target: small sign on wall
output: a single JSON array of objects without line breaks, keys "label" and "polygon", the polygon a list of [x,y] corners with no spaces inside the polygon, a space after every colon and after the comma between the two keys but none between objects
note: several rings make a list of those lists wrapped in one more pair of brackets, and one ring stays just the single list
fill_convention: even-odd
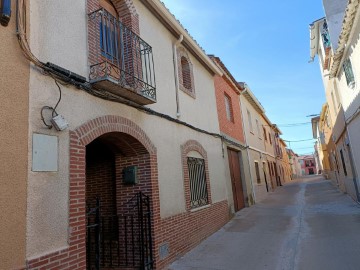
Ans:
[{"label": "small sign on wall", "polygon": [[33,133],[32,156],[32,171],[37,172],[54,172],[58,171],[58,136],[53,136],[41,134],[37,134]]}]

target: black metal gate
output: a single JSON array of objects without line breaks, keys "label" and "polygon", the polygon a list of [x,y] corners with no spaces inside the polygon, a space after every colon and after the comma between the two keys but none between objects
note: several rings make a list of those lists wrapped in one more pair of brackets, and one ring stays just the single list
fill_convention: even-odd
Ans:
[{"label": "black metal gate", "polygon": [[151,233],[152,225],[151,220],[150,197],[140,192],[120,207],[125,211],[117,216],[101,216],[100,200],[97,198],[96,208],[89,208],[87,214],[87,270],[98,270],[104,268],[123,269],[136,269],[149,270],[153,269],[152,235]]}]

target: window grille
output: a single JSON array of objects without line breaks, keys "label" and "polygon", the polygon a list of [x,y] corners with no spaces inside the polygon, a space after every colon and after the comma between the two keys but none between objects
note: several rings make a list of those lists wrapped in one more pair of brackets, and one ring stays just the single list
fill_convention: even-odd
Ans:
[{"label": "window grille", "polygon": [[354,87],[355,82],[354,77],[352,66],[350,60],[351,59],[346,59],[343,64],[343,68],[347,83],[348,86],[350,87]]},{"label": "window grille", "polygon": [[324,21],[323,28],[322,27],[322,32],[321,34],[324,47],[325,48],[327,48],[331,46],[330,39],[330,37],[328,29],[327,23],[328,22]]},{"label": "window grille", "polygon": [[203,206],[208,204],[208,195],[206,179],[205,167],[205,163],[204,159],[189,157],[187,159],[189,175],[190,185],[190,205],[191,209]]},{"label": "window grille", "polygon": [[186,89],[191,91],[192,89],[191,72],[190,64],[189,63],[185,56],[181,57],[181,63],[182,75],[183,85]]}]

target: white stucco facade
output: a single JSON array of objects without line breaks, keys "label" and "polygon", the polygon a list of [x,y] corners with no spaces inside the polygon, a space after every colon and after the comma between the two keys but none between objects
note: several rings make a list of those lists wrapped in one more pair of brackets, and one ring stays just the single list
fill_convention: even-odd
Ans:
[{"label": "white stucco facade", "polygon": [[[41,121],[40,111],[43,106],[54,106],[59,99],[59,91],[52,78],[44,75],[36,68],[31,68],[30,80],[29,153],[27,229],[27,259],[35,258],[56,250],[60,250],[68,245],[69,188],[69,131],[75,129],[90,120],[107,115],[117,115],[133,121],[145,132],[157,149],[158,174],[161,218],[165,218],[185,212],[184,181],[180,146],[190,140],[194,140],[200,143],[207,153],[209,167],[210,187],[212,203],[228,200],[230,195],[229,169],[223,156],[221,139],[201,133],[184,126],[152,115],[146,114],[134,108],[118,103],[104,100],[93,96],[72,86],[61,85],[62,97],[57,110],[69,123],[69,128],[59,133],[53,129],[49,130]],[[30,39],[32,52],[43,62],[51,62],[89,79],[86,0],[72,1],[68,0],[60,1],[51,0],[47,1],[34,0],[30,2],[31,26]],[[152,46],[155,66],[157,93],[157,103],[147,106],[156,111],[176,118],[176,95],[172,46],[177,40],[149,10],[139,1],[133,1],[139,16],[141,37]],[[214,133],[220,134],[217,114],[213,76],[193,54],[188,53],[193,66],[196,99],[179,90],[180,120],[201,129]],[[56,136],[58,140],[58,172],[32,172],[32,134],[44,134]]]},{"label": "white stucco facade", "polygon": [[[358,44],[360,30],[359,23],[359,9],[356,1],[350,4],[345,0],[341,1],[323,1],[331,43],[330,60],[327,70],[324,66],[324,52],[325,50],[321,35],[321,26],[313,33],[317,38],[317,53],[319,57],[320,68],[324,84],[326,98],[328,105],[328,113],[326,116],[327,122],[332,128],[331,140],[335,145],[336,149],[329,154],[329,160],[334,171],[329,174],[332,181],[338,185],[341,190],[350,194],[353,199],[358,200],[356,190],[359,185],[358,177],[360,168],[360,158],[359,135],[360,129],[358,113],[359,113],[360,99],[359,94],[360,92],[358,70],[360,66],[359,58],[360,54],[360,50]],[[352,72],[354,76],[354,83],[348,83],[345,75],[343,63],[348,60],[350,60]],[[315,26],[317,23],[321,24],[324,20],[314,22]]]}]

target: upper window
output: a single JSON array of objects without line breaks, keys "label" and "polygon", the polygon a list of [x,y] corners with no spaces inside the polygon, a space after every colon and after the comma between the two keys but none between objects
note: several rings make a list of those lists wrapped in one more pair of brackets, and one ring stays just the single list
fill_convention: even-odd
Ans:
[{"label": "upper window", "polygon": [[343,64],[343,68],[346,79],[347,85],[352,88],[354,88],[355,84],[355,80],[353,72],[352,65],[350,59],[346,59]]},{"label": "upper window", "polygon": [[271,134],[269,132],[269,141],[271,145],[272,143]]},{"label": "upper window", "polygon": [[181,64],[182,76],[182,80],[183,84],[182,84],[186,89],[191,91],[191,87],[192,85],[191,80],[191,76],[190,65],[186,57],[182,56],[184,57],[181,57]]},{"label": "upper window", "polygon": [[247,111],[248,120],[249,124],[250,132],[253,132],[252,120],[250,111],[248,109]]},{"label": "upper window", "polygon": [[195,98],[194,80],[192,64],[188,55],[184,48],[178,48],[178,72],[179,84],[179,88],[186,93]]},{"label": "upper window", "polygon": [[267,135],[265,127],[263,127],[263,135],[264,133],[263,137],[264,135],[264,140],[267,141]]},{"label": "upper window", "polygon": [[261,138],[260,127],[259,126],[259,122],[256,118],[256,126],[258,137]]},{"label": "upper window", "polygon": [[188,157],[187,160],[189,176],[190,186],[190,206],[192,209],[209,204],[208,197],[205,168],[205,160],[200,158]]},{"label": "upper window", "polygon": [[225,93],[224,97],[225,103],[226,115],[228,120],[232,122],[234,122],[233,112],[232,109],[232,105],[230,96],[229,96]]},{"label": "upper window", "polygon": [[108,0],[100,0],[100,6],[105,9],[106,13],[102,16],[99,27],[100,35],[100,43],[101,55],[105,57],[109,60],[117,63],[118,59],[119,50],[118,45],[118,33],[117,27],[118,15],[115,8],[112,3]]}]

